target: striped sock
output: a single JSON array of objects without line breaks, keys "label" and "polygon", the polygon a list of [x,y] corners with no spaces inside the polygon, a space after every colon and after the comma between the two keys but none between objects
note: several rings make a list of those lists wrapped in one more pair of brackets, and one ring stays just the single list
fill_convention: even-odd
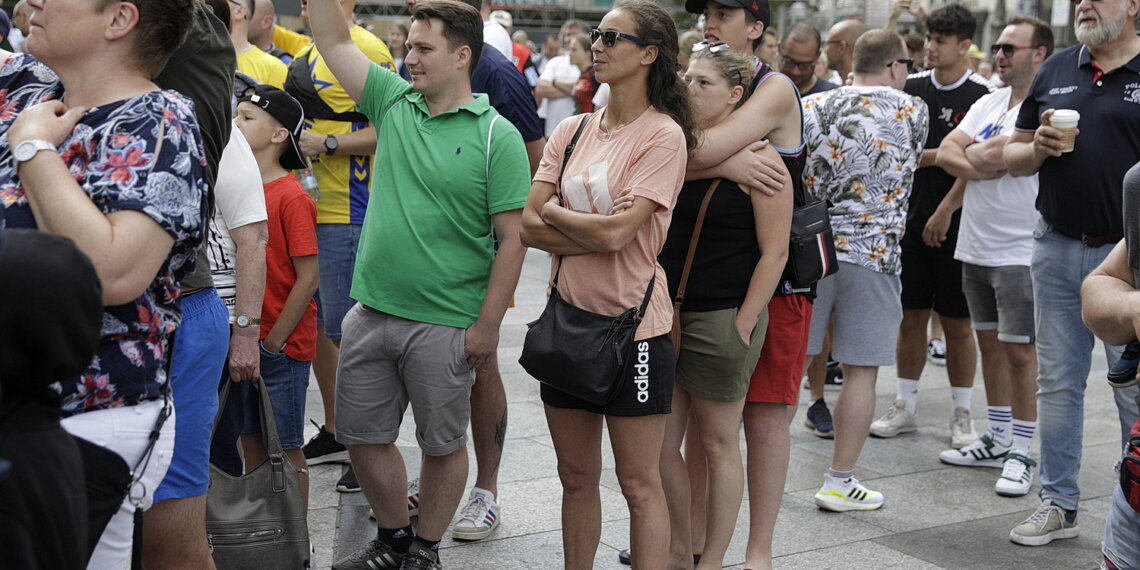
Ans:
[{"label": "striped sock", "polygon": [[1015,419],[1012,422],[1012,430],[1013,452],[1029,457],[1031,443],[1035,432],[1037,422]]},{"label": "striped sock", "polygon": [[989,434],[992,440],[1003,446],[1009,446],[1011,441],[1012,415],[1012,408],[1009,406],[988,406],[988,418]]}]

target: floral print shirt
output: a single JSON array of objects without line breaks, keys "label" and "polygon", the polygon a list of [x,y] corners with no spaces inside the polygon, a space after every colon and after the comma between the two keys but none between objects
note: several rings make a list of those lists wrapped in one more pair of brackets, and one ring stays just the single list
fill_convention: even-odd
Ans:
[{"label": "floral print shirt", "polygon": [[888,87],[854,87],[848,86],[806,97],[802,101],[804,113],[804,135],[808,154],[803,176],[805,190],[812,199],[828,200],[838,259],[882,273],[897,275],[901,273],[899,241],[905,230],[908,200],[915,171],[918,167],[928,130],[928,109],[922,99]]},{"label": "floral print shirt", "polygon": [[[75,180],[104,214],[125,210],[139,211],[153,219],[174,239],[174,245],[149,287],[131,303],[104,308],[101,338],[95,357],[81,376],[53,384],[60,397],[63,416],[100,409],[130,405],[159,398],[165,381],[170,336],[182,320],[178,304],[180,279],[193,269],[206,211],[205,156],[191,100],[173,91],[155,91],[90,109],[57,149]],[[62,95],[62,87],[53,73],[31,56],[16,53],[0,66],[0,204],[5,210],[8,227],[36,227],[36,223],[17,172],[6,132],[22,108]]]}]

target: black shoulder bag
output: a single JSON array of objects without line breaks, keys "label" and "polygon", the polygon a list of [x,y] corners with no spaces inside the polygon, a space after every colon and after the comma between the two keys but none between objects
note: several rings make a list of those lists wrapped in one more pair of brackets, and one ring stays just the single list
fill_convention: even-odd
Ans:
[{"label": "black shoulder bag", "polygon": [[[528,328],[519,362],[528,373],[542,383],[567,394],[599,406],[607,405],[616,397],[628,376],[629,366],[633,363],[634,335],[652,295],[655,277],[651,279],[640,307],[632,307],[616,317],[598,314],[576,307],[562,299],[558,292],[557,283],[562,261],[554,276],[547,305],[538,319],[528,324]],[[588,113],[581,119],[578,128],[564,153],[563,171],[590,116]]]}]

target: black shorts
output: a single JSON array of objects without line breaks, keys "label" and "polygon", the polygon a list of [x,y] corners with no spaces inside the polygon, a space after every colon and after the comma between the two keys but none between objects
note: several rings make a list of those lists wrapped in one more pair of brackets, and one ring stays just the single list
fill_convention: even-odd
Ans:
[{"label": "black shorts", "polygon": [[566,409],[578,409],[609,416],[632,417],[671,413],[671,405],[676,369],[675,356],[671,337],[669,333],[635,343],[635,361],[647,360],[648,370],[642,367],[631,367],[630,373],[615,399],[605,407],[596,405],[544,384],[540,385],[540,395],[543,403],[552,407]]},{"label": "black shorts", "polygon": [[902,286],[901,301],[904,310],[932,309],[940,315],[952,318],[969,318],[968,304],[962,290],[962,263],[953,257],[956,247],[956,239],[947,239],[940,248],[930,247],[923,243],[921,229],[913,232],[909,227],[901,241]]}]

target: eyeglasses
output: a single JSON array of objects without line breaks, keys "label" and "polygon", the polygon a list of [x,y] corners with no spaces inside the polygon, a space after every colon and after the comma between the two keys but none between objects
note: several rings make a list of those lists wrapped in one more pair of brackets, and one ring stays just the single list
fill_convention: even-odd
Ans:
[{"label": "eyeglasses", "polygon": [[889,68],[890,67],[897,63],[905,65],[907,69],[908,73],[913,72],[913,68],[914,58],[900,58],[902,59],[897,59],[886,64],[885,66]]},{"label": "eyeglasses", "polygon": [[781,57],[780,64],[781,68],[795,68],[803,72],[813,71],[815,66],[818,61],[818,58],[812,61],[802,62],[795,61],[787,57]]},{"label": "eyeglasses", "polygon": [[1031,49],[1038,46],[1018,46],[1011,44],[993,44],[990,49],[992,55],[996,56],[999,51],[1007,57],[1011,57],[1016,51],[1024,49]]},{"label": "eyeglasses", "polygon": [[729,49],[729,44],[722,42],[713,43],[706,41],[701,41],[693,45],[692,52],[695,53],[708,49],[712,53],[717,53]]},{"label": "eyeglasses", "polygon": [[[1075,5],[1079,5],[1083,0],[1071,0],[1072,4]],[[1090,0],[1094,3],[1096,3],[1100,1],[1101,0]]]},{"label": "eyeglasses", "polygon": [[596,42],[600,37],[605,48],[613,48],[619,38],[627,40],[632,42],[639,46],[645,47],[650,44],[639,37],[619,32],[615,30],[609,30],[603,31],[594,28],[590,32],[590,38],[592,43]]}]

